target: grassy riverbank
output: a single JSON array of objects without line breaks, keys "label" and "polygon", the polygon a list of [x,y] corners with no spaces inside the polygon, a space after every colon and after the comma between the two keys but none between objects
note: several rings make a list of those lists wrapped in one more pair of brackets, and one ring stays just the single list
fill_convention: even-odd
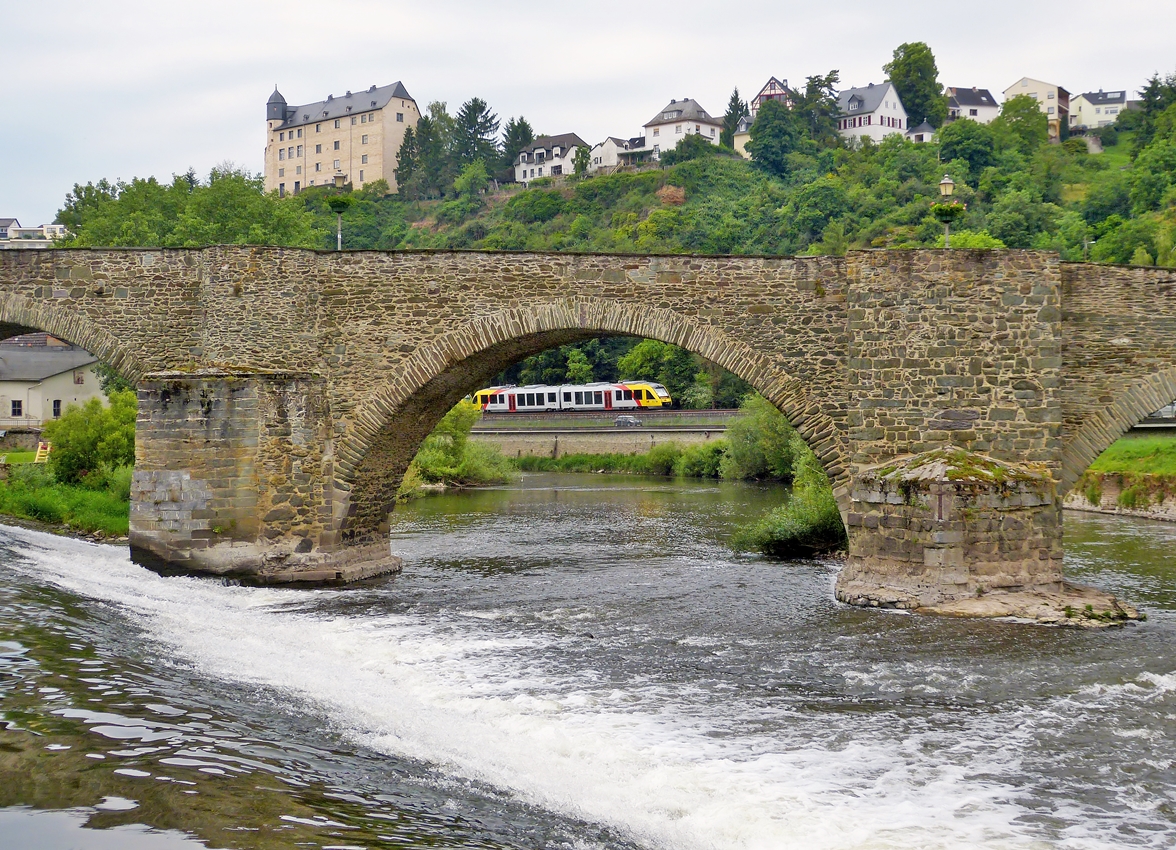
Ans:
[{"label": "grassy riverbank", "polygon": [[106,537],[125,537],[128,533],[130,468],[115,475],[98,487],[57,483],[43,465],[19,464],[10,467],[9,478],[0,482],[0,514],[53,526],[63,526],[70,531],[91,534],[99,532]]},{"label": "grassy riverbank", "polygon": [[1095,473],[1138,473],[1156,475],[1176,476],[1176,436],[1170,435],[1126,436],[1113,444],[1092,463],[1089,470]]}]

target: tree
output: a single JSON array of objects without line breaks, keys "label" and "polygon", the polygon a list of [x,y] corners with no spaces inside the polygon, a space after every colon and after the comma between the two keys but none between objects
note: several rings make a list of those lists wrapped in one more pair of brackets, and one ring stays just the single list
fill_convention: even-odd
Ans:
[{"label": "tree", "polygon": [[981,171],[993,163],[994,136],[990,127],[969,119],[959,119],[941,128],[937,134],[942,161],[949,162],[958,159],[965,160],[968,164],[971,185],[975,186]]},{"label": "tree", "polygon": [[520,152],[532,143],[535,137],[533,129],[524,117],[512,118],[505,125],[501,150],[500,166],[503,178],[508,181],[514,179],[513,162]]},{"label": "tree", "polygon": [[137,398],[133,390],[110,393],[108,405],[104,405],[100,399],[92,398],[83,406],[70,405],[59,419],[46,423],[44,433],[47,440],[54,444],[48,463],[59,483],[80,484],[92,473],[109,472],[121,466],[128,466],[134,463],[134,443],[137,414]]},{"label": "tree", "polygon": [[459,110],[454,120],[452,150],[458,167],[480,160],[484,162],[492,162],[500,158],[497,139],[500,123],[497,116],[491,112],[484,100],[475,97],[463,104]]},{"label": "tree", "polygon": [[834,70],[823,76],[810,76],[806,78],[806,89],[795,105],[794,110],[797,114],[803,116],[810,138],[822,147],[837,147],[842,143],[837,124],[840,113],[837,96],[836,87],[839,82],[839,71]]},{"label": "tree", "polygon": [[1176,103],[1176,74],[1171,74],[1164,78],[1155,72],[1140,93],[1141,116],[1133,150],[1138,153],[1150,143],[1155,133],[1156,118],[1170,106]]},{"label": "tree", "polygon": [[726,113],[724,114],[720,136],[720,144],[728,148],[734,148],[734,135],[738,125],[743,116],[748,114],[748,104],[740,98],[739,91],[736,86],[731,95],[728,104]]},{"label": "tree", "polygon": [[768,100],[759,107],[757,117],[750,130],[750,140],[747,145],[747,150],[756,164],[768,172],[786,178],[791,170],[789,156],[805,147],[807,136],[796,114],[780,101]]},{"label": "tree", "polygon": [[894,50],[892,61],[884,65],[883,69],[894,86],[908,116],[908,126],[917,127],[925,121],[937,128],[944,124],[947,114],[947,101],[938,79],[938,71],[933,53],[926,43],[920,42],[902,44]]},{"label": "tree", "polygon": [[587,175],[591,162],[591,150],[586,146],[577,146],[573,160],[573,172],[576,177],[583,177]]},{"label": "tree", "polygon": [[457,194],[468,199],[476,199],[486,188],[489,182],[489,178],[484,161],[479,159],[465,166],[454,182],[454,189]]},{"label": "tree", "polygon": [[573,347],[569,352],[567,358],[566,381],[571,384],[584,384],[593,382],[593,373],[591,365],[583,351]]},{"label": "tree", "polygon": [[1002,106],[1000,115],[990,125],[999,138],[1003,136],[1007,137],[1011,146],[1025,156],[1030,156],[1041,146],[1047,143],[1049,138],[1047,116],[1042,112],[1037,100],[1029,95],[1017,95],[1005,101]]}]

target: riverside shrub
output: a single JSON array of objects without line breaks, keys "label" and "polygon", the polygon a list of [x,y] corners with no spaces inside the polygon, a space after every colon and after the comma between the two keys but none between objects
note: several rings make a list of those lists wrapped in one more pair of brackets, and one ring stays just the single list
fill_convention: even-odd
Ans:
[{"label": "riverside shrub", "polygon": [[[110,393],[108,406],[97,398],[92,398],[83,406],[69,405],[61,418],[45,424],[44,437],[54,445],[49,457],[49,466],[55,479],[60,483],[73,485],[82,484],[88,476],[97,473],[105,478],[112,470],[133,465],[135,446],[135,424],[137,416],[137,398],[133,391],[126,390]],[[101,484],[93,489],[103,489]]]}]

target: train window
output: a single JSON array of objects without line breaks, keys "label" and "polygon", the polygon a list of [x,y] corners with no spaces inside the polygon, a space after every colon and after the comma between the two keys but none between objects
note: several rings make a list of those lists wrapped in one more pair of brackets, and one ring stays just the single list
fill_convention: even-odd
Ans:
[{"label": "train window", "polygon": [[594,391],[594,404],[603,404],[603,395],[602,391]]},{"label": "train window", "polygon": [[579,405],[583,403],[583,392],[575,392],[575,404]]},{"label": "train window", "polygon": [[548,393],[548,403],[556,403],[557,399],[557,393]]},{"label": "train window", "polygon": [[624,400],[633,400],[634,397],[632,389],[625,389],[623,395]]},{"label": "train window", "polygon": [[535,393],[528,393],[526,402],[528,406],[534,406],[536,402],[535,401]]},{"label": "train window", "polygon": [[615,393],[615,400],[619,401],[623,399],[623,394],[621,390],[616,390]]},{"label": "train window", "polygon": [[572,392],[563,392],[563,399],[564,403],[571,403],[572,399]]}]

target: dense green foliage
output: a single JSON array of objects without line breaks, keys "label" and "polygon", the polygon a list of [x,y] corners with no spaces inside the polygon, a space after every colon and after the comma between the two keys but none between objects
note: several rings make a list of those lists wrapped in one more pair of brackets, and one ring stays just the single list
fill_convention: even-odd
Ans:
[{"label": "dense green foliage", "polygon": [[108,536],[127,536],[129,519],[128,510],[130,469],[126,468],[108,486],[99,488],[58,483],[42,465],[23,464],[12,466],[7,480],[0,482],[0,513],[11,516],[53,525],[65,525],[74,530],[86,532],[101,532]]},{"label": "dense green foliage", "polygon": [[936,61],[928,45],[922,42],[902,44],[894,50],[892,60],[883,69],[896,90],[907,114],[909,127],[918,127],[925,121],[933,127],[941,127],[947,116],[947,101],[939,82]]},{"label": "dense green foliage", "polygon": [[137,413],[137,400],[134,391],[122,390],[110,394],[108,406],[97,398],[90,399],[84,406],[70,405],[59,419],[46,423],[43,436],[54,445],[49,458],[49,467],[57,482],[73,485],[85,483],[93,476],[105,481],[117,469],[134,465],[135,429]]},{"label": "dense green foliage", "polygon": [[448,412],[424,441],[406,473],[400,492],[401,498],[411,498],[423,494],[425,485],[438,485],[458,487],[481,486],[509,481],[513,475],[513,470],[507,461],[496,448],[469,440],[470,431],[481,415],[480,409],[471,402],[463,400]]}]

